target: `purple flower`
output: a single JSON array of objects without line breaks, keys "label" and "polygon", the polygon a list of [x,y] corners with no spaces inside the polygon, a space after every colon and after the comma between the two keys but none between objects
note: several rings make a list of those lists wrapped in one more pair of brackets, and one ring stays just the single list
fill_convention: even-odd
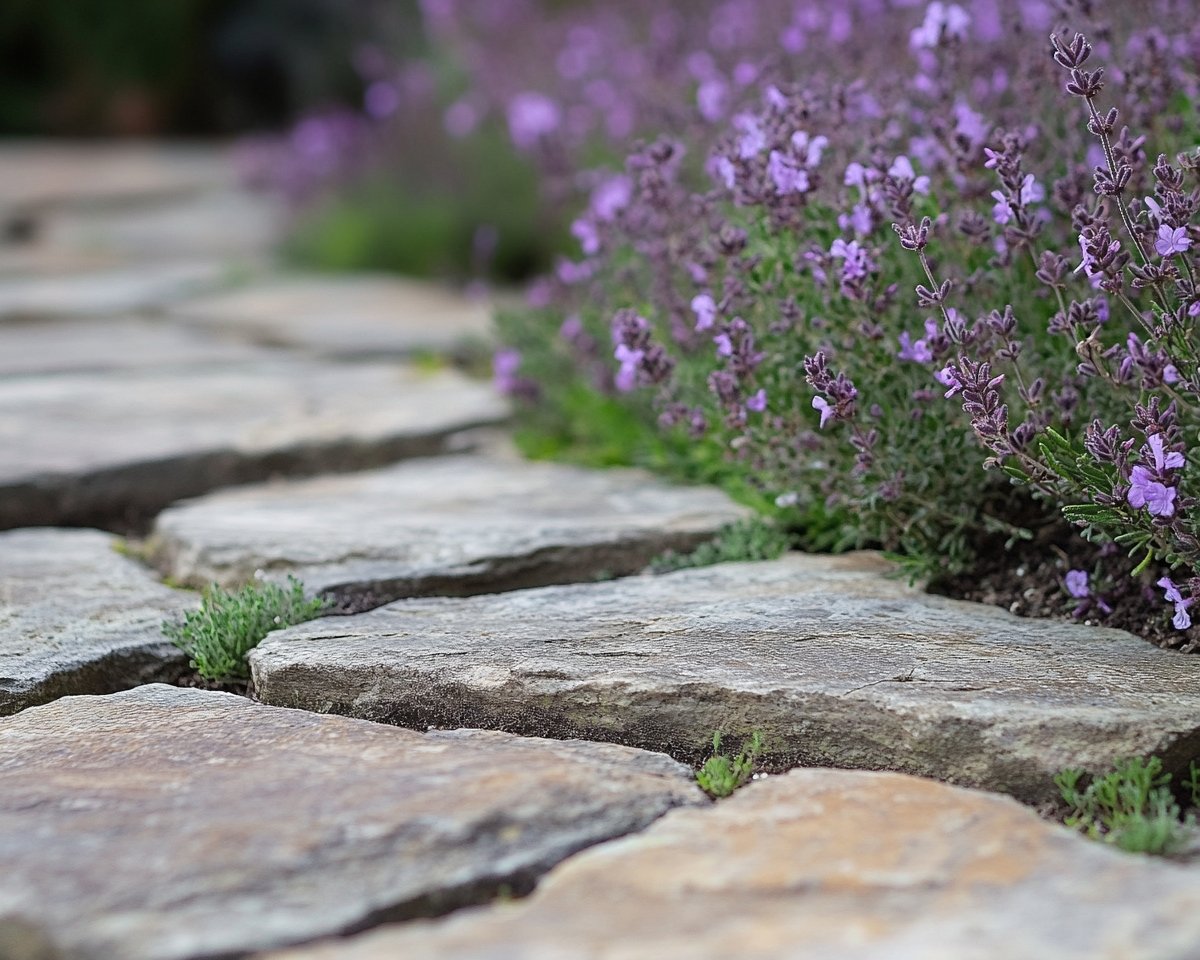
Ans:
[{"label": "purple flower", "polygon": [[947,38],[964,38],[971,19],[969,14],[957,4],[946,4],[937,0],[927,6],[924,20],[921,26],[913,29],[910,35],[910,45],[916,49],[937,47],[943,36]]},{"label": "purple flower", "polygon": [[737,179],[737,171],[732,161],[727,157],[722,155],[716,157],[712,162],[712,172],[716,179],[723,183],[726,188],[730,190],[734,189]]},{"label": "purple flower", "polygon": [[952,366],[948,365],[935,373],[934,378],[941,384],[949,388],[943,396],[948,399],[952,397],[962,389],[962,385],[956,376]]},{"label": "purple flower", "polygon": [[1155,251],[1163,258],[1187,251],[1190,247],[1193,241],[1188,237],[1186,228],[1182,227],[1174,228],[1164,224],[1158,227]]},{"label": "purple flower", "polygon": [[524,150],[532,149],[544,136],[554,132],[559,126],[561,121],[560,109],[554,101],[542,94],[534,92],[524,92],[514,96],[507,106],[507,118],[511,138],[516,148]]},{"label": "purple flower", "polygon": [[1147,437],[1147,444],[1158,473],[1161,474],[1169,469],[1180,469],[1184,467],[1186,461],[1182,453],[1177,451],[1165,452],[1163,434],[1157,433]]},{"label": "purple flower", "polygon": [[707,330],[714,325],[717,313],[717,306],[712,296],[707,293],[702,293],[693,298],[691,302],[691,308],[696,317],[695,331]]},{"label": "purple flower", "polygon": [[717,355],[723,357],[729,357],[733,355],[733,347],[731,339],[728,333],[722,333],[713,338],[713,342],[717,347]]},{"label": "purple flower", "polygon": [[1173,619],[1173,626],[1180,631],[1191,627],[1192,622],[1188,609],[1194,602],[1194,598],[1184,598],[1178,588],[1169,577],[1165,576],[1157,581],[1157,585],[1164,590],[1166,600],[1174,604],[1175,612]]},{"label": "purple flower", "polygon": [[1084,570],[1072,569],[1065,574],[1065,583],[1068,594],[1075,598],[1087,598],[1091,592],[1089,585],[1089,574]]},{"label": "purple flower", "polygon": [[603,222],[613,221],[621,210],[628,206],[632,196],[633,185],[629,176],[619,175],[608,179],[595,188],[591,196],[591,209],[597,219]]},{"label": "purple flower", "polygon": [[767,144],[766,137],[756,118],[747,114],[739,114],[733,118],[733,125],[741,134],[738,145],[738,154],[741,159],[750,159],[759,155]]},{"label": "purple flower", "polygon": [[824,136],[818,136],[810,138],[808,133],[804,131],[798,131],[791,136],[792,148],[799,154],[804,154],[804,164],[810,168],[819,166],[825,149],[828,145],[828,138]]},{"label": "purple flower", "polygon": [[518,384],[517,372],[522,360],[520,352],[511,348],[496,350],[493,356],[493,384],[496,390],[503,394],[509,394],[515,392]]},{"label": "purple flower", "polygon": [[1139,465],[1132,468],[1130,480],[1131,485],[1127,495],[1128,503],[1136,509],[1145,506],[1152,516],[1171,517],[1175,512],[1174,502],[1178,493],[1173,486],[1168,486],[1154,479],[1154,476],[1148,468]]},{"label": "purple flower", "polygon": [[728,94],[728,85],[718,77],[711,77],[700,84],[697,91],[697,105],[703,118],[709,122],[716,122],[722,117],[725,111]]},{"label": "purple flower", "polygon": [[643,350],[631,348],[620,342],[614,350],[614,357],[619,362],[620,367],[614,379],[614,383],[617,389],[622,392],[629,392],[636,386],[638,369],[645,355]]},{"label": "purple flower", "polygon": [[910,334],[903,331],[899,336],[900,350],[897,355],[899,359],[921,363],[927,363],[932,362],[933,358],[932,352],[924,339],[912,340]]},{"label": "purple flower", "polygon": [[755,412],[761,412],[765,411],[767,404],[767,391],[761,387],[757,392],[746,400],[745,404],[748,409]]},{"label": "purple flower", "polygon": [[579,240],[583,253],[588,256],[592,256],[599,252],[601,245],[600,237],[594,224],[586,218],[579,218],[571,225],[571,234]]},{"label": "purple flower", "polygon": [[917,176],[909,158],[903,154],[896,157],[888,171],[889,175],[897,179],[910,181],[914,192],[922,194],[929,194],[930,178],[926,176]]},{"label": "purple flower", "polygon": [[835,415],[835,411],[833,407],[824,397],[818,396],[814,396],[812,400],[812,407],[820,412],[820,428],[824,428],[828,421]]},{"label": "purple flower", "polygon": [[800,167],[792,160],[776,149],[769,154],[768,172],[779,194],[804,193],[808,191],[810,185],[807,171]]}]

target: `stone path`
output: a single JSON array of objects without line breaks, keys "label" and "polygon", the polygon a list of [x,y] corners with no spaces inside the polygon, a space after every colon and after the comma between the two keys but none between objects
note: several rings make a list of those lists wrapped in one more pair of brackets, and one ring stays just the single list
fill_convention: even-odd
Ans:
[{"label": "stone path", "polygon": [[318,621],[274,633],[250,656],[257,694],[265,702],[407,725],[482,726],[544,736],[579,736],[627,743],[696,761],[717,729],[739,737],[762,731],[766,762],[898,770],[1014,794],[1033,803],[1055,798],[1054,775],[1065,766],[1105,769],[1125,757],[1158,754],[1176,771],[1200,754],[1200,658],[1183,658],[1118,631],[1015,618],[1004,611],[918,593],[886,575],[888,567],[872,554],[832,558],[794,554],[775,562],[725,565],[659,576],[461,599],[411,600],[348,619]]},{"label": "stone path", "polygon": [[897,775],[811,769],[751,784],[727,802],[711,808],[672,812],[641,834],[597,847],[556,868],[528,901],[469,911],[445,920],[390,927],[346,941],[272,955],[272,960],[390,960],[401,957],[436,957],[440,960],[556,960],[563,958],[794,960],[807,957],[843,960],[964,960],[1055,957],[1064,960],[1193,960],[1200,937],[1200,872],[1113,852],[1052,826],[1010,800]]},{"label": "stone path", "polygon": [[[1028,620],[911,591],[875,556],[803,557],[624,579],[662,549],[697,545],[746,512],[713,489],[679,489],[636,471],[593,471],[517,460],[502,437],[508,406],[456,365],[479,355],[490,327],[485,306],[428,284],[377,277],[305,277],[283,271],[271,248],[285,213],[240,191],[226,155],[208,147],[0,145],[0,864],[0,958],[7,960],[208,960],[214,957],[681,958],[1194,958],[1200,868],[1117,854],[1050,823],[998,792],[1050,809],[1055,772],[1068,765],[1100,771],[1124,756],[1157,753],[1174,772],[1200,757],[1200,663],[1112,631]],[[291,572],[337,601],[339,614],[271,634],[250,658],[259,701],[150,682],[196,683],[159,628],[199,602],[195,593],[163,585],[282,579]],[[730,742],[761,730],[769,769],[806,768],[752,783],[730,800],[710,804],[678,761],[699,761],[716,729]],[[94,527],[150,536],[125,542]]]},{"label": "stone path", "polygon": [[25,711],[0,728],[0,911],[36,924],[65,955],[105,960],[165,960],[232,955],[354,929],[388,919],[434,915],[495,896],[503,887],[522,894],[551,866],[587,846],[643,828],[672,807],[707,803],[685,767],[658,755],[600,744],[535,740],[476,730],[423,734],[350,720],[263,707],[231,694],[150,686],[106,697],[75,697]]},{"label": "stone path", "polygon": [[411,461],[372,472],[240,488],[167,509],[158,518],[151,538],[153,563],[174,581],[202,586],[210,582],[239,586],[260,574],[277,581],[294,574],[312,590],[330,597],[344,610],[369,609],[402,597],[482,593],[636,573],[665,550],[690,550],[747,513],[713,489],[672,487],[639,470],[617,470],[600,473],[558,464],[529,464],[510,454]]},{"label": "stone path", "polygon": [[0,716],[72,694],[109,692],[179,674],[185,666],[184,656],[164,639],[160,623],[196,605],[194,595],[164,586],[142,565],[118,553],[118,539],[94,530],[26,530],[0,532]]}]

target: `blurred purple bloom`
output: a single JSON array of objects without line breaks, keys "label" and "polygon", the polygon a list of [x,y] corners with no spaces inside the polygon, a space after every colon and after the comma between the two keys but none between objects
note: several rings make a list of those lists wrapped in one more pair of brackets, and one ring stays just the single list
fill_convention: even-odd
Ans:
[{"label": "blurred purple bloom", "polygon": [[633,183],[627,175],[617,175],[606,180],[596,187],[591,196],[591,209],[597,219],[603,222],[612,221],[629,204],[632,197]]},{"label": "blurred purple bloom", "polygon": [[754,394],[745,401],[746,408],[755,412],[762,412],[766,409],[767,403],[767,394],[765,389],[761,388]]},{"label": "blurred purple bloom", "polygon": [[717,313],[717,306],[712,296],[707,293],[702,293],[693,298],[690,305],[696,317],[695,331],[701,331],[709,329],[714,325]]},{"label": "blurred purple bloom", "polygon": [[957,4],[946,4],[939,0],[935,0],[927,6],[924,20],[921,26],[913,29],[910,35],[910,45],[916,49],[937,47],[943,37],[964,39],[971,19],[969,14]]},{"label": "blurred purple bloom", "polygon": [[493,384],[496,390],[504,394],[513,393],[517,387],[518,380],[516,375],[521,363],[521,354],[517,349],[505,348],[495,352],[493,356]]},{"label": "blurred purple bloom", "polygon": [[768,172],[779,194],[784,195],[807,192],[810,185],[807,171],[797,166],[795,162],[776,149],[770,152],[768,164]]},{"label": "blurred purple bloom", "polygon": [[900,350],[897,355],[899,359],[921,363],[927,363],[932,362],[933,358],[932,352],[924,339],[912,340],[910,334],[903,331],[899,336]]},{"label": "blurred purple bloom", "polygon": [[716,77],[711,77],[700,83],[697,92],[697,105],[702,117],[709,122],[717,122],[724,114],[728,97],[728,86],[724,81]]},{"label": "blurred purple bloom", "polygon": [[639,366],[645,356],[644,350],[633,349],[620,342],[614,350],[614,357],[619,362],[620,367],[614,379],[614,384],[619,391],[624,392],[632,391],[637,383],[637,375]]},{"label": "blurred purple bloom", "polygon": [[818,396],[814,396],[812,400],[812,407],[820,412],[820,421],[819,425],[822,429],[829,420],[834,416],[835,412],[833,407],[824,397]]},{"label": "blurred purple bloom", "polygon": [[513,97],[508,104],[507,117],[511,139],[518,149],[527,150],[533,148],[541,139],[557,130],[561,122],[561,110],[554,101],[542,94],[534,92],[523,92]]},{"label": "blurred purple bloom", "polygon": [[733,347],[731,339],[728,333],[722,333],[713,338],[713,342],[717,347],[717,355],[723,357],[729,357],[733,355]]}]

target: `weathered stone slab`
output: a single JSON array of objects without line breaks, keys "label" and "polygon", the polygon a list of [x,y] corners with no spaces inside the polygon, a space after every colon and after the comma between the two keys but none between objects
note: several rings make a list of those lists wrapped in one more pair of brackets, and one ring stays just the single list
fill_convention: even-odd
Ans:
[{"label": "weathered stone slab", "polygon": [[281,232],[282,211],[265,195],[232,190],[218,190],[160,202],[127,204],[114,208],[64,210],[45,214],[36,222],[35,245],[48,250],[61,250],[109,257],[119,261],[144,263],[170,259],[201,258],[227,260],[269,254]]},{"label": "weathered stone slab", "polygon": [[117,539],[95,530],[12,530],[0,534],[0,716],[66,695],[108,693],[179,674],[187,659],[163,637],[160,623],[195,605],[195,596],[163,586],[147,569],[116,551]]},{"label": "weathered stone slab", "polygon": [[61,274],[37,274],[30,276],[0,276],[0,320],[127,314],[141,311],[159,309],[174,300],[219,286],[228,279],[227,268],[218,261],[185,261],[118,267]]},{"label": "weathered stone slab", "polygon": [[362,275],[351,277],[284,277],[178,304],[171,310],[171,316],[208,327],[236,331],[259,342],[306,348],[326,355],[355,356],[451,349],[469,339],[486,337],[490,330],[490,307],[486,302],[428,283],[395,277]]},{"label": "weathered stone slab", "polygon": [[267,702],[409,725],[462,725],[621,742],[697,759],[716,729],[735,736],[762,730],[769,763],[897,770],[1000,791],[1035,802],[1056,796],[1051,777],[1066,765],[1099,770],[1124,757],[1158,753],[1173,770],[1200,755],[1200,660],[1167,652],[1119,631],[1016,618],[996,608],[921,594],[886,576],[889,566],[872,554],[840,557],[791,555],[774,562],[724,565],[668,575],[471,598],[405,600],[354,618],[318,621],[274,634],[250,656],[258,695]]},{"label": "weathered stone slab", "polygon": [[43,319],[0,323],[0,377],[70,372],[133,369],[151,370],[168,368],[263,361],[276,356],[275,352],[231,339],[214,336],[158,319],[121,317],[100,319],[90,318]]},{"label": "weathered stone slab", "polygon": [[6,452],[0,463],[0,527],[47,525],[129,526],[139,524],[172,501],[229,485],[289,474],[298,475],[373,467],[405,457],[444,451],[449,437],[459,430],[504,419],[506,408],[487,384],[472,382],[450,371],[428,372],[386,363],[343,365],[283,359],[272,363],[221,368],[82,374],[0,381],[0,448]]},{"label": "weathered stone slab", "polygon": [[560,464],[532,463],[494,454],[422,459],[371,472],[228,490],[170,508],[158,517],[151,540],[155,565],[176,581],[202,586],[214,581],[230,587],[253,579],[259,573],[276,580],[294,573],[311,590],[331,596],[344,611],[368,609],[402,597],[480,593],[634,573],[666,549],[687,550],[710,538],[718,529],[748,513],[714,488],[671,486],[640,470],[587,470]]},{"label": "weathered stone slab", "polygon": [[272,955],[273,960],[390,960],[400,957],[436,957],[440,960],[557,960],[562,957],[634,960],[792,960],[811,957],[844,960],[1002,960],[1053,957],[1063,960],[1192,960],[1200,937],[1200,871],[1104,848],[1047,822],[1010,800],[892,774],[805,770],[751,784],[729,801],[708,809],[673,811],[645,832],[584,852],[552,872],[529,899],[514,904],[468,911],[444,920],[386,927],[360,937]]},{"label": "weathered stone slab", "polygon": [[41,140],[9,141],[0,146],[0,211],[88,204],[109,204],[177,196],[233,185],[237,175],[228,149],[204,145],[122,142],[97,143]]},{"label": "weathered stone slab", "polygon": [[265,707],[228,694],[152,686],[107,697],[68,698],[0,722],[0,915],[15,915],[41,928],[67,956],[100,960],[177,960],[231,956],[413,916],[430,916],[510,890],[525,893],[542,872],[584,847],[643,828],[674,806],[707,804],[686,769],[662,756],[602,744],[538,741],[479,731],[420,734],[357,721]]}]

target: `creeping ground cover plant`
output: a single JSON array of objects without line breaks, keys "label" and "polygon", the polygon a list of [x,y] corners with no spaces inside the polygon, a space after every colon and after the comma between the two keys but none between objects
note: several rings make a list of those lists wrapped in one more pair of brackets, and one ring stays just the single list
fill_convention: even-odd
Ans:
[{"label": "creeping ground cover plant", "polygon": [[[683,67],[637,93],[638,116],[664,119],[631,142],[623,165],[592,161],[548,119],[537,135],[540,152],[575,164],[582,209],[573,226],[579,252],[532,289],[529,308],[500,317],[506,346],[496,357],[497,384],[525,401],[526,448],[544,454],[635,460],[720,482],[763,508],[804,547],[882,547],[936,588],[1004,603],[1021,612],[1058,613],[1132,629],[1157,642],[1190,650],[1200,645],[1191,610],[1200,593],[1200,529],[1193,517],[1200,425],[1200,286],[1200,148],[1196,120],[1200,24],[1189,3],[1161,0],[1133,6],[1035,0],[916,4],[907,0],[853,0],[838,7],[802,2],[754,5],[732,1],[698,5],[677,49]],[[571,115],[573,89],[546,75],[542,90],[559,118]]]}]

